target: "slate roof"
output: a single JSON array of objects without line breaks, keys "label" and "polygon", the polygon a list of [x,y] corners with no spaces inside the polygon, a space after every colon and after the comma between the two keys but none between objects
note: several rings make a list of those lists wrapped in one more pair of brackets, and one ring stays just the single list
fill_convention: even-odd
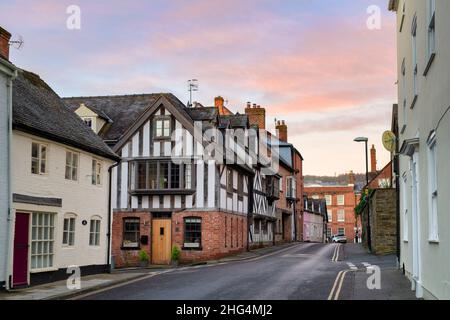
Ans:
[{"label": "slate roof", "polygon": [[78,116],[69,110],[63,100],[37,75],[25,70],[18,70],[18,76],[13,82],[13,96],[12,100],[13,116],[13,128],[19,130],[27,132],[55,141],[72,146],[97,155],[116,160],[120,159],[95,133],[82,122]]},{"label": "slate roof", "polygon": [[195,121],[211,121],[215,120],[218,114],[218,112],[217,108],[213,107],[199,107],[197,108],[188,108],[186,109],[191,118]]},{"label": "slate roof", "polygon": [[246,115],[237,114],[233,115],[219,115],[219,128],[226,128],[229,126],[232,128],[246,128],[248,125],[248,116]]},{"label": "slate roof", "polygon": [[191,119],[190,115],[186,112],[186,108],[182,102],[171,93],[154,93],[150,94],[125,95],[109,96],[75,97],[62,98],[73,112],[83,103],[90,108],[95,108],[94,112],[101,111],[112,120],[112,124],[109,129],[101,133],[101,137],[106,141],[118,141],[129,128],[138,120],[140,116],[162,96],[166,98],[183,114],[189,119]]}]

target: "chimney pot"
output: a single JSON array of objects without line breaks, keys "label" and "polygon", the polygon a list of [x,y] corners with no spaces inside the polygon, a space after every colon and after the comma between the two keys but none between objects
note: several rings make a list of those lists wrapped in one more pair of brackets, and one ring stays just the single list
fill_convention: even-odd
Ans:
[{"label": "chimney pot", "polygon": [[9,42],[11,38],[11,34],[6,30],[1,27],[0,28],[0,56],[5,59],[8,60],[9,60]]},{"label": "chimney pot", "polygon": [[250,102],[247,102],[247,108],[245,109],[245,113],[248,117],[248,118],[250,125],[256,125],[261,129],[265,129],[266,127],[266,123],[265,125],[266,119],[266,110],[255,103],[251,104]]},{"label": "chimney pot", "polygon": [[278,132],[278,138],[280,141],[287,142],[288,138],[287,126],[284,120],[280,121],[279,119],[277,123],[276,129]]}]

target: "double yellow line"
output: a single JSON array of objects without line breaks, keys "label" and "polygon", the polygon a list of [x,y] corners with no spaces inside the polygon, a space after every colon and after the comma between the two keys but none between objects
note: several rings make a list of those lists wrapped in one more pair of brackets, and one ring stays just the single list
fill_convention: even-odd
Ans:
[{"label": "double yellow line", "polygon": [[338,300],[343,284],[346,275],[350,270],[343,270],[339,272],[335,280],[334,284],[330,293],[328,297],[328,300]]},{"label": "double yellow line", "polygon": [[339,258],[339,251],[341,244],[337,244],[337,245],[334,250],[332,258],[332,262],[337,262]]}]

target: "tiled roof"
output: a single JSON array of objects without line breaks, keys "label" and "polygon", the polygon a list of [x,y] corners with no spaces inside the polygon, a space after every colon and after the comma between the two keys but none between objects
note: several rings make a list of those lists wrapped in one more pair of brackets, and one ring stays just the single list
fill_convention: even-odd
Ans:
[{"label": "tiled roof", "polygon": [[217,108],[213,107],[200,107],[196,108],[186,108],[186,109],[188,113],[194,121],[212,121],[216,119],[218,113]]},{"label": "tiled roof", "polygon": [[73,112],[83,103],[90,108],[95,108],[94,112],[101,111],[113,121],[109,129],[101,133],[101,137],[107,141],[118,141],[129,128],[138,120],[140,116],[162,96],[166,98],[183,114],[189,119],[191,119],[190,115],[187,113],[186,108],[182,102],[171,93],[155,93],[151,94],[126,95],[110,96],[78,97],[62,98]]},{"label": "tiled roof", "polygon": [[13,109],[13,128],[24,131],[75,147],[92,153],[112,159],[119,159],[119,157],[89,128],[81,121],[79,117],[69,110],[62,99],[37,75],[24,70],[19,70],[18,76],[13,83],[13,97],[12,101]]},{"label": "tiled roof", "polygon": [[219,115],[219,128],[226,128],[229,126],[232,128],[246,128],[248,125],[248,116],[246,115],[237,114],[233,115]]}]

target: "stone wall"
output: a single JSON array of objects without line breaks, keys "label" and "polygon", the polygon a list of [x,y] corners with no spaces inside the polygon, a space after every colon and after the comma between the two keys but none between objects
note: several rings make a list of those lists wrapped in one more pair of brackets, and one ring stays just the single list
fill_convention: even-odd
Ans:
[{"label": "stone wall", "polygon": [[[396,252],[396,189],[375,189],[370,200],[370,221],[371,229],[372,253],[380,255],[391,254]],[[367,248],[367,228],[368,206],[363,209],[362,215],[363,235],[362,234],[363,245]]]}]

